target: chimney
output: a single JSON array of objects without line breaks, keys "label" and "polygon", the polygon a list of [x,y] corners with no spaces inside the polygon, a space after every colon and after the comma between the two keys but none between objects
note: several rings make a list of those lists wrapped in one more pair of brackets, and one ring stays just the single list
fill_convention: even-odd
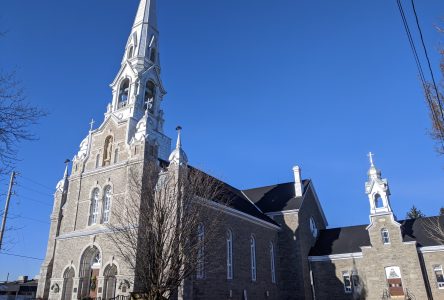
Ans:
[{"label": "chimney", "polygon": [[299,166],[294,166],[293,168],[295,184],[295,197],[301,197],[303,193],[303,190],[301,176],[301,170]]},{"label": "chimney", "polygon": [[28,276],[19,276],[18,279],[19,282],[26,283],[28,280]]}]

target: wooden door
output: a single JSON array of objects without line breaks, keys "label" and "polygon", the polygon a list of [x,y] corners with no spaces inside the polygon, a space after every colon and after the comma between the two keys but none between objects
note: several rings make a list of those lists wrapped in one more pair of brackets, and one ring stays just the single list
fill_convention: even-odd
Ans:
[{"label": "wooden door", "polygon": [[90,283],[90,287],[89,285],[90,290],[89,297],[94,299],[97,298],[98,280],[99,273],[99,269],[92,269],[91,272]]},{"label": "wooden door", "polygon": [[401,278],[396,278],[392,279],[388,279],[388,283],[390,296],[398,297],[400,296],[404,296],[404,292],[402,284]]}]

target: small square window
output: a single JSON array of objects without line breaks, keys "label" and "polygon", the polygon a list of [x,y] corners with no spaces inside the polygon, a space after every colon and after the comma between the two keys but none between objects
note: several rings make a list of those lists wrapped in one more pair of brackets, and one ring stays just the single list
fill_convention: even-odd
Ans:
[{"label": "small square window", "polygon": [[434,267],[434,271],[437,283],[438,288],[440,289],[444,289],[444,275],[442,265],[435,265]]},{"label": "small square window", "polygon": [[344,285],[344,289],[345,293],[351,293],[352,291],[352,284],[350,274],[349,272],[342,272],[343,279]]}]

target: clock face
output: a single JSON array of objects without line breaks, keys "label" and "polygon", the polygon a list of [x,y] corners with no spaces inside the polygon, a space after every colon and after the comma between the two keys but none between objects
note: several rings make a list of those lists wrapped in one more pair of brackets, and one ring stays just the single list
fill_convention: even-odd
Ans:
[{"label": "clock face", "polygon": [[318,230],[315,222],[313,218],[310,218],[310,229],[312,234],[314,238],[316,238],[318,234]]}]

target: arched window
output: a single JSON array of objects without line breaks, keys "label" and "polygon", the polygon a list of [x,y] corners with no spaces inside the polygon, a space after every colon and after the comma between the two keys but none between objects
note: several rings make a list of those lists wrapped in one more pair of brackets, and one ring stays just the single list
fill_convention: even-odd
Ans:
[{"label": "arched window", "polygon": [[251,266],[251,277],[252,281],[256,281],[257,270],[256,261],[256,242],[254,237],[253,234],[250,238],[250,248]]},{"label": "arched window", "polygon": [[130,83],[129,79],[124,79],[126,80],[123,80],[120,86],[118,98],[118,107],[119,109],[124,107],[127,105],[129,98],[129,87]]},{"label": "arched window", "polygon": [[99,212],[98,208],[99,202],[99,189],[97,188],[95,188],[92,193],[90,207],[90,213],[88,225],[93,225],[97,223],[98,216]]},{"label": "arched window", "polygon": [[196,275],[197,279],[203,279],[204,277],[204,230],[204,226],[201,222],[198,226],[197,239],[198,244],[197,245],[198,252],[197,255],[197,273]]},{"label": "arched window", "polygon": [[227,279],[233,279],[233,238],[231,230],[227,230],[226,242],[227,252]]},{"label": "arched window", "polygon": [[275,253],[274,246],[273,242],[270,242],[270,254],[271,272],[271,277],[272,283],[276,283],[275,265]]},{"label": "arched window", "polygon": [[127,58],[129,59],[133,57],[134,46],[133,48],[132,44],[129,48]]},{"label": "arched window", "polygon": [[108,136],[105,140],[103,156],[103,166],[107,166],[110,165],[111,161],[112,153],[112,148],[113,138],[112,136]]},{"label": "arched window", "polygon": [[147,81],[145,88],[144,101],[144,110],[147,110],[147,108],[149,112],[153,113],[154,109],[155,89],[155,85],[151,80]]},{"label": "arched window", "polygon": [[385,228],[384,227],[381,231],[381,236],[383,244],[390,244],[390,240],[389,231]]},{"label": "arched window", "polygon": [[117,163],[119,159],[119,152],[118,148],[116,148],[114,154],[114,163]]},{"label": "arched window", "polygon": [[311,233],[314,238],[317,238],[318,234],[318,231],[316,223],[313,217],[311,217],[310,220],[310,229]]},{"label": "arched window", "polygon": [[72,299],[73,289],[73,278],[75,277],[75,273],[73,268],[71,267],[67,269],[66,269],[63,275],[64,281],[63,280],[62,300],[70,300]]},{"label": "arched window", "polygon": [[112,187],[108,186],[104,189],[103,206],[102,219],[102,223],[106,223],[105,224],[109,222],[110,215],[111,201],[111,188]]},{"label": "arched window", "polygon": [[378,194],[376,194],[375,197],[375,208],[382,208],[383,206],[383,201],[380,195]]},{"label": "arched window", "polygon": [[157,53],[156,48],[152,47],[151,50],[150,55],[150,59],[152,62],[156,62]]},{"label": "arched window", "polygon": [[116,285],[117,281],[116,279],[117,271],[117,267],[113,264],[114,265],[109,265],[105,268],[104,275],[104,290],[103,288],[104,293],[102,299],[106,299],[105,300],[114,298],[115,297]]}]

